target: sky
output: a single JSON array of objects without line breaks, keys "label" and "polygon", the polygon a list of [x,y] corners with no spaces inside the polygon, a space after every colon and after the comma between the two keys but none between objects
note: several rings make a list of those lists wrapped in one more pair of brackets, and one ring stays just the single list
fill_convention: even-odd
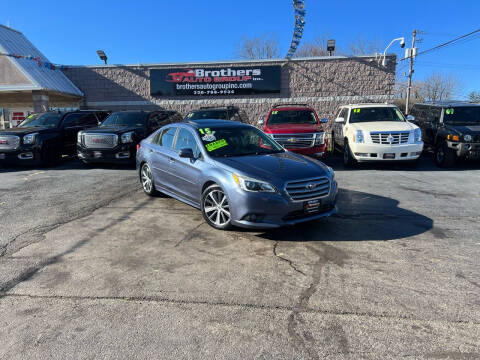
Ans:
[{"label": "sky", "polygon": [[[235,59],[239,43],[243,37],[271,34],[278,40],[282,56],[288,51],[293,31],[294,18],[291,0],[149,0],[114,0],[51,1],[1,0],[0,5],[0,23],[21,31],[52,63],[90,65],[102,63],[96,53],[97,48],[105,50],[111,64],[162,63]],[[423,51],[459,36],[480,28],[480,1],[474,0],[407,0],[401,1],[305,0],[307,13],[303,41],[312,41],[317,37],[326,35],[336,41],[337,47],[344,48],[359,38],[376,42],[384,49],[392,39],[404,36],[409,48],[413,29],[420,29],[418,48]],[[414,80],[421,80],[435,72],[453,76],[458,79],[461,89],[456,98],[464,98],[472,91],[480,91],[480,32],[470,39],[418,57],[415,65]],[[404,82],[409,62],[399,61],[397,68],[397,79]],[[398,60],[404,57],[404,51],[396,42],[389,52],[398,53]]]}]

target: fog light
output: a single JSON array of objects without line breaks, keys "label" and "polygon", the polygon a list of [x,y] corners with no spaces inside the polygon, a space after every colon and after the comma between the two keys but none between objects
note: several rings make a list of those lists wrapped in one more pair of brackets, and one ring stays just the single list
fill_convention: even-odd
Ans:
[{"label": "fog light", "polygon": [[356,156],[364,157],[368,157],[370,155],[367,153],[355,153]]},{"label": "fog light", "polygon": [[27,153],[22,153],[18,155],[18,158],[22,160],[34,159],[33,158],[33,153],[31,152],[25,152]]},{"label": "fog light", "polygon": [[243,220],[250,222],[258,223],[263,221],[265,215],[263,214],[248,214],[243,217]]}]

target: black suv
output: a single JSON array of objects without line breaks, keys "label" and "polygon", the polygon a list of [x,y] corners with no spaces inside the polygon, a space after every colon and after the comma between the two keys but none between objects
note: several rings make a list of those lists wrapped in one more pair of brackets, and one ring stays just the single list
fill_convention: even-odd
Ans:
[{"label": "black suv", "polygon": [[435,162],[440,167],[449,167],[453,166],[457,158],[480,159],[480,104],[449,101],[451,102],[439,102],[415,104],[411,111],[412,117],[408,119],[416,124],[422,129],[424,145],[431,147],[435,153]]},{"label": "black suv", "polygon": [[77,140],[77,149],[78,157],[85,163],[135,163],[137,144],[156,130],[165,125],[170,123],[183,121],[181,115],[174,111],[160,110],[158,111],[127,111],[115,112],[108,116],[99,127],[79,132]]},{"label": "black suv", "polygon": [[77,133],[81,130],[96,126],[108,115],[108,111],[80,110],[82,111],[62,112],[48,112],[31,114],[21,123],[15,128],[0,130],[0,163],[11,164],[25,164],[40,165],[53,164],[59,161],[63,155],[76,155],[76,147]]},{"label": "black suv", "polygon": [[187,115],[184,120],[186,121],[195,120],[212,119],[216,119],[238,121],[242,123],[248,123],[248,117],[244,111],[235,106],[228,106],[224,107],[202,107],[199,109],[190,111]]}]

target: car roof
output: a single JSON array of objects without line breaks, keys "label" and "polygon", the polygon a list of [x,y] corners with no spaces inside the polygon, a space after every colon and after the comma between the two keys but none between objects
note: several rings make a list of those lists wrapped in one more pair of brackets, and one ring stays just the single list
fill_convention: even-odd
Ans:
[{"label": "car roof", "polygon": [[417,103],[413,105],[418,105],[436,107],[472,107],[472,106],[476,107],[480,106],[480,104],[478,103],[474,103],[462,101],[456,101],[453,100],[449,101],[441,101],[429,102]]},{"label": "car roof", "polygon": [[378,107],[396,107],[398,106],[394,104],[384,103],[360,103],[356,104],[351,104],[339,106],[342,108],[359,108]]},{"label": "car roof", "polygon": [[189,120],[185,122],[185,123],[190,125],[195,128],[212,127],[216,126],[229,127],[250,127],[250,125],[244,124],[240,122],[228,120],[210,119],[202,119],[200,120]]}]

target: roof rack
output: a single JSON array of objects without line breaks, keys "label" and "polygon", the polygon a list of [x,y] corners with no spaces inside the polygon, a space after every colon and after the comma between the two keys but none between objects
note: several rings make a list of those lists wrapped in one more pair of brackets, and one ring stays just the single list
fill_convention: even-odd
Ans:
[{"label": "roof rack", "polygon": [[227,105],[229,106],[208,106],[200,107],[200,109],[217,109],[221,108],[234,109],[238,107],[231,105]]},{"label": "roof rack", "polygon": [[281,104],[276,104],[272,107],[274,108],[279,107],[290,106],[297,105],[295,106],[311,107],[311,106],[307,104],[295,103],[285,103]]}]

